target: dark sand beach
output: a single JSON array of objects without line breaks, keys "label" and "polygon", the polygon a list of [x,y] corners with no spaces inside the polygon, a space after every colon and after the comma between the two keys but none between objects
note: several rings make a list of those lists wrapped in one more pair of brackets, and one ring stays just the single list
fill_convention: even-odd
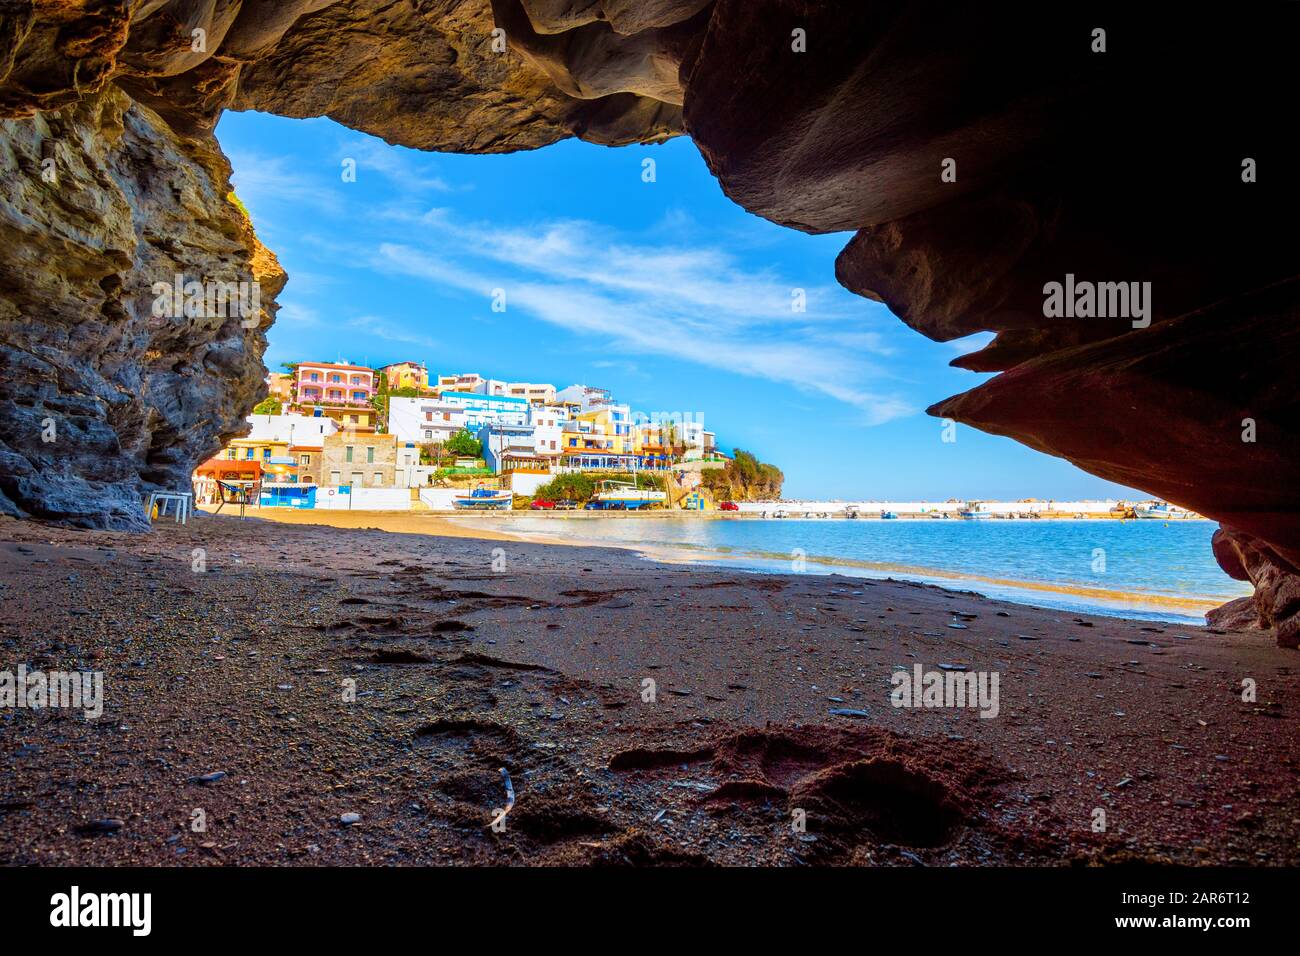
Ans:
[{"label": "dark sand beach", "polygon": [[[0,711],[0,863],[11,864],[1088,864],[1128,860],[1277,865],[1300,863],[1300,735],[1296,735],[1300,661],[1267,637],[1043,610],[917,584],[815,575],[765,575],[652,562],[622,550],[199,516],[184,527],[161,521],[150,535],[69,530],[0,519],[0,667],[104,671],[104,715],[95,721],[60,709]],[[1000,713],[891,707],[890,671],[919,664],[999,673]],[[489,826],[505,799],[504,767],[517,795],[500,833]],[[1242,701],[1242,679],[1256,681],[1257,700]],[[791,826],[797,809],[807,815],[804,833]],[[1105,810],[1106,831],[1094,832],[1097,808]],[[426,519],[428,530],[460,532]],[[207,829],[190,826],[197,808]]]}]

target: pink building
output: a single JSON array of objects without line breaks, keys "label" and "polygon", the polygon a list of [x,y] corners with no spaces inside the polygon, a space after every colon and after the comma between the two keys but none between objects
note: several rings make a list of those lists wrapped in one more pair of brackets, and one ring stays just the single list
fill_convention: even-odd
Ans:
[{"label": "pink building", "polygon": [[303,363],[297,367],[295,379],[296,404],[302,405],[355,406],[368,406],[376,390],[376,374],[372,369],[347,364]]}]

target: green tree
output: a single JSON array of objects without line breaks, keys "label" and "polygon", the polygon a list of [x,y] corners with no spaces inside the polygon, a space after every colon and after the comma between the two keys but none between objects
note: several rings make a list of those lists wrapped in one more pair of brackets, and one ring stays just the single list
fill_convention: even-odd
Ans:
[{"label": "green tree", "polygon": [[480,458],[482,453],[482,444],[479,440],[475,439],[468,429],[463,428],[445,441],[444,446],[449,452],[463,457]]},{"label": "green tree", "polygon": [[283,405],[281,401],[278,397],[271,395],[256,405],[253,409],[253,414],[265,414],[276,415],[281,414]]},{"label": "green tree", "polygon": [[535,497],[544,499],[555,500],[569,499],[581,503],[588,501],[595,492],[596,482],[590,475],[578,472],[560,475],[538,489]]},{"label": "green tree", "polygon": [[780,497],[784,479],[782,471],[774,465],[762,462],[750,452],[736,449],[732,460],[723,469],[709,469],[702,472],[701,477],[704,486],[716,500],[762,500]]}]

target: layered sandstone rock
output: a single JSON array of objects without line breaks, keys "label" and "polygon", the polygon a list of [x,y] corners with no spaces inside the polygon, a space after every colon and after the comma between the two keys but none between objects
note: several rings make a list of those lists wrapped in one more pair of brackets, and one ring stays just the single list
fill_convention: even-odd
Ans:
[{"label": "layered sandstone rock", "polygon": [[[836,268],[845,287],[888,304],[907,324],[940,342],[991,330],[993,343],[953,364],[1003,374],[931,409],[1216,517],[1250,557],[1221,559],[1256,583],[1258,623],[1289,634],[1296,611],[1288,596],[1300,555],[1295,374],[1300,269],[1287,235],[1300,209],[1300,183],[1289,141],[1296,4],[1226,18],[1201,11],[1128,10],[889,0],[869,5],[817,0],[46,0],[0,8],[0,108],[8,157],[4,236],[23,250],[4,266],[6,382],[15,381],[19,407],[61,402],[87,422],[86,454],[44,477],[49,451],[30,444],[30,422],[6,432],[9,506],[52,516],[119,512],[139,484],[173,476],[214,447],[256,398],[257,335],[203,327],[153,331],[120,292],[160,265],[198,270],[249,263],[256,242],[238,226],[227,250],[220,241],[235,220],[221,196],[225,170],[210,132],[223,108],[328,117],[409,147],[480,152],[539,147],[573,134],[603,144],[650,142],[688,131],[728,195],[754,213],[807,232],[855,231]],[[1047,315],[1044,289],[1069,277],[1148,290],[1140,314]],[[210,353],[220,344],[188,406],[151,387],[120,401],[134,383],[164,382],[159,365]],[[56,150],[86,150],[68,169],[86,188],[54,195],[31,180],[33,160]],[[170,262],[149,237],[174,235],[186,231]],[[107,341],[108,375],[83,369]],[[164,145],[154,156],[128,150],[146,142]],[[90,224],[101,190],[104,227]]]}]

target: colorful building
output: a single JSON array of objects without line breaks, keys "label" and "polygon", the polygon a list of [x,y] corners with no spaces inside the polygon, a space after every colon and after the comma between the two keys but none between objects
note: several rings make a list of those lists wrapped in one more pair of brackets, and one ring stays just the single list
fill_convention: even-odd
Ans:
[{"label": "colorful building", "polygon": [[270,372],[266,378],[268,397],[277,398],[282,404],[287,405],[293,401],[293,375],[286,373]]},{"label": "colorful building", "polygon": [[563,424],[563,447],[566,452],[572,450],[596,450],[621,455],[634,453],[635,447],[634,431],[630,410],[627,405],[607,405],[580,412]]},{"label": "colorful building", "polygon": [[360,431],[373,431],[376,423],[376,411],[371,401],[376,392],[376,373],[370,368],[342,363],[300,363],[296,368],[293,381],[294,397],[292,410],[308,415],[330,417],[342,428]]},{"label": "colorful building", "polygon": [[422,363],[411,361],[390,364],[382,367],[379,372],[384,375],[389,389],[409,388],[418,389],[422,391],[429,389],[429,376],[426,366]]}]

